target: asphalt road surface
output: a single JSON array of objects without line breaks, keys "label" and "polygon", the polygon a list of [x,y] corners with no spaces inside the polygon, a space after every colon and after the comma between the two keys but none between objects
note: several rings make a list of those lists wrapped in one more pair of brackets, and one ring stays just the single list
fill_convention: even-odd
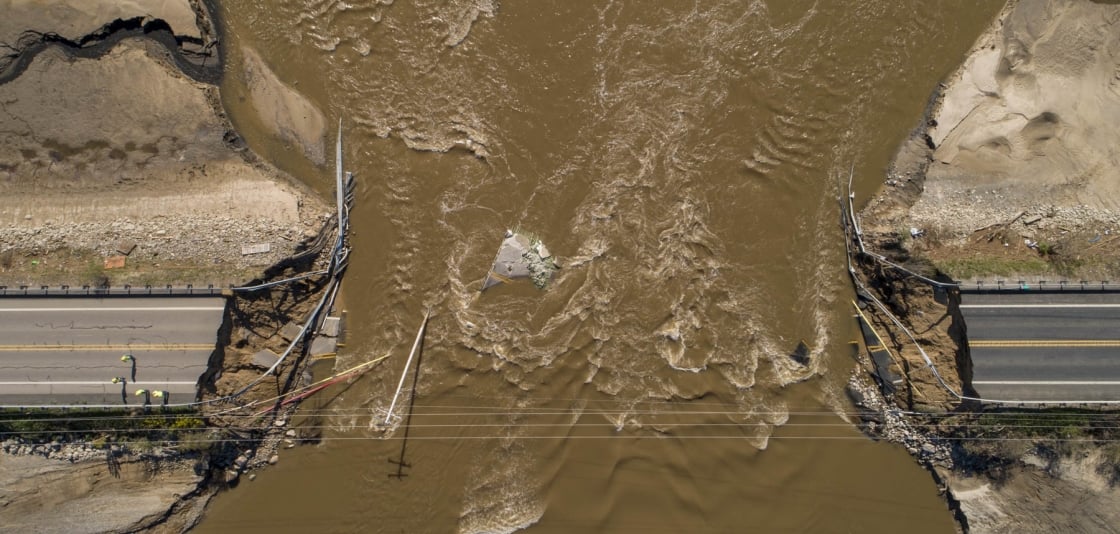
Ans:
[{"label": "asphalt road surface", "polygon": [[[196,398],[198,380],[207,367],[208,360],[215,348],[225,305],[223,298],[64,298],[0,299],[0,406],[74,404],[107,405],[161,403],[163,399],[135,394],[138,389],[167,392],[164,398],[169,403],[191,402]],[[121,361],[124,354],[132,354],[132,361]],[[124,380],[113,384],[114,376]]]},{"label": "asphalt road surface", "polygon": [[1120,293],[1090,294],[1069,292],[1051,293],[962,294],[961,310],[965,319],[973,365],[973,385],[980,397],[993,400],[1066,402],[1120,400]]}]

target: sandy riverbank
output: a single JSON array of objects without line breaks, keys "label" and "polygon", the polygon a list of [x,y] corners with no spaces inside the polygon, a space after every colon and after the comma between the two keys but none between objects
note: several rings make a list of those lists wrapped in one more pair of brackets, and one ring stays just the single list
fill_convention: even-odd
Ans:
[{"label": "sandy riverbank", "polygon": [[[901,147],[884,184],[860,215],[868,246],[914,271],[943,280],[1115,280],[1120,271],[1120,137],[1114,126],[1120,118],[1120,5],[1060,0],[1012,0],[974,47],[960,69],[937,89],[923,125]],[[973,532],[1101,532],[1115,524],[1115,448],[1103,443],[1068,447],[1039,435],[1018,436],[1024,440],[989,445],[942,440],[943,447],[921,446],[976,422],[966,417],[956,423],[942,422],[923,428],[924,418],[893,427],[872,421],[875,433],[907,444],[922,463],[936,470],[963,517],[962,526]],[[961,346],[963,327],[951,295],[938,297],[930,286],[870,260],[859,270],[879,298],[915,335],[951,388],[970,395],[971,363]],[[884,316],[869,309],[868,315],[899,357],[894,368],[906,379],[893,401],[904,408],[936,412],[966,408],[934,378],[914,344]],[[1069,432],[1092,435],[1074,425]]]},{"label": "sandy riverbank", "polygon": [[[37,50],[24,73],[0,86],[0,184],[5,199],[0,208],[0,285],[113,284],[239,283],[258,275],[260,268],[290,254],[300,242],[317,231],[329,209],[310,189],[255,157],[244,147],[222,110],[217,87],[193,79],[180,72],[164,44],[145,37],[127,37],[93,57],[75,57],[71,48],[60,45]],[[60,18],[60,30],[70,33],[112,26],[113,18],[94,25],[91,16],[117,17],[147,12],[130,3],[95,11],[92,3],[78,8],[60,1],[46,9],[75,15]],[[174,16],[173,23],[193,25],[188,35],[212,35],[206,17],[193,18],[198,4],[185,1],[154,3]],[[319,112],[274,78],[262,77],[260,93],[285,95],[273,104],[302,103],[298,110],[309,117]],[[309,142],[308,151],[321,155],[324,131],[320,114],[319,127],[292,140]],[[105,259],[128,252],[125,268],[105,269]],[[262,245],[268,251],[243,255],[243,246]],[[278,111],[266,118],[285,122],[288,112]],[[35,16],[30,23],[38,32],[47,31]],[[6,19],[6,35],[14,34],[12,19]]]},{"label": "sandy riverbank", "polygon": [[[311,189],[255,156],[242,141],[223,111],[217,83],[222,75],[215,20],[202,0],[0,2],[0,152],[0,286],[164,284],[243,284],[317,234],[332,208]],[[181,532],[198,520],[211,494],[255,467],[276,462],[275,449],[298,438],[280,422],[265,429],[241,429],[247,441],[184,452],[161,446],[132,447],[114,443],[121,438],[111,431],[98,438],[99,444],[74,442],[51,428],[5,439],[0,459],[0,532]],[[233,300],[213,361],[214,371],[204,378],[204,398],[228,394],[261,375],[252,355],[266,348],[280,353],[287,345],[280,328],[304,316],[318,287],[312,280],[275,293],[264,292]],[[254,91],[263,124],[318,163],[322,161],[326,122],[315,106],[256,63]],[[215,429],[191,427],[175,435],[205,442]],[[246,394],[247,401],[276,394],[272,383]],[[125,256],[125,266],[111,266],[105,260]],[[243,246],[265,250],[246,254]],[[207,423],[222,427],[221,420],[207,419]]]},{"label": "sandy riverbank", "polygon": [[[1019,276],[1059,280],[1108,280],[1120,275],[1120,132],[1113,126],[1120,121],[1120,13],[1116,6],[1089,2],[1025,0],[1011,2],[991,30],[981,37],[959,70],[941,86],[925,123],[899,154],[884,187],[864,211],[865,229],[876,239],[927,260],[955,279],[964,281]],[[912,239],[910,228],[925,234]]]}]

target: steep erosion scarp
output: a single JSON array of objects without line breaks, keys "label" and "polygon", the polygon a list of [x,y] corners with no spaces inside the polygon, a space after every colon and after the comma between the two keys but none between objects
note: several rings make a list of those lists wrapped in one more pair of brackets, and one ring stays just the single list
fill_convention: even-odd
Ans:
[{"label": "steep erosion scarp", "polygon": [[[1062,0],[1011,0],[956,73],[936,91],[924,122],[900,148],[883,185],[860,215],[867,245],[894,261],[927,276],[960,281],[1001,279],[1108,280],[1120,273],[1120,193],[1120,67],[1120,5]],[[870,312],[873,322],[900,357],[899,368],[908,379],[896,401],[902,408],[932,411],[933,415],[907,418],[910,432],[952,448],[951,462],[932,461],[930,454],[912,446],[910,451],[939,476],[962,515],[961,528],[970,532],[1116,532],[1117,461],[1114,416],[1072,411],[1011,413],[997,411],[967,412],[978,407],[953,401],[943,385],[931,378],[913,343],[889,320]],[[954,312],[952,291],[938,299],[932,287],[869,260],[860,267],[878,297],[911,330],[948,384],[968,397],[971,375],[963,322]]]}]

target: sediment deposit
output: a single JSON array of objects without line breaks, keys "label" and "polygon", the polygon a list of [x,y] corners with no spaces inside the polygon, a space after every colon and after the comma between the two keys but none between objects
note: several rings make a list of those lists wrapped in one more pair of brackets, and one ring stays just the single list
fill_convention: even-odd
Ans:
[{"label": "sediment deposit", "polygon": [[[212,10],[200,0],[0,2],[0,154],[0,286],[164,284],[243,284],[314,237],[329,217],[330,207],[311,189],[256,157],[245,145],[226,117],[216,84],[222,73]],[[0,453],[0,531],[25,532],[180,532],[194,525],[217,487],[236,482],[243,471],[278,460],[274,454],[286,429],[270,424],[273,438],[256,446],[171,448],[152,445],[145,436],[128,443],[108,431],[96,446],[81,434],[13,432]],[[229,321],[249,333],[233,341],[237,347],[219,348],[204,396],[238,387],[261,372],[245,363],[249,343],[282,343],[271,322],[294,320],[284,312],[303,310],[298,298],[264,293],[232,306],[257,322]],[[261,105],[288,106],[318,118],[319,130],[288,141],[322,154],[322,114],[274,77],[265,79],[263,92],[285,96]],[[205,445],[209,429],[201,429],[191,437]],[[285,121],[282,111],[261,119]],[[273,130],[279,134],[292,130],[285,122]],[[315,292],[306,282],[293,291]],[[105,260],[125,258],[123,268]]]},{"label": "sediment deposit", "polygon": [[[959,70],[935,94],[923,125],[901,146],[884,185],[861,214],[868,246],[912,270],[947,282],[992,279],[1108,280],[1120,272],[1115,234],[1120,228],[1120,135],[1113,126],[1120,118],[1120,6],[1092,2],[1012,0],[975,46]],[[1115,479],[1105,476],[1115,468],[1109,443],[1073,446],[1041,436],[1002,443],[956,441],[949,464],[910,450],[945,482],[965,528],[972,532],[1101,532],[1112,528]],[[914,334],[947,383],[936,382],[908,336],[877,310],[868,311],[901,361],[896,364],[907,380],[894,400],[904,408],[930,410],[928,399],[937,399],[935,410],[965,407],[945,386],[970,396],[971,366],[963,346],[965,334],[952,293],[936,298],[933,288],[897,269],[869,259],[861,271],[889,310]],[[935,438],[965,429],[946,422],[921,431]],[[872,431],[904,443],[909,441],[879,430]]]},{"label": "sediment deposit", "polygon": [[[314,234],[329,209],[311,190],[250,154],[222,111],[217,87],[183,74],[173,59],[177,53],[147,36],[128,36],[90,57],[75,56],[73,47],[60,43],[35,51],[25,71],[0,86],[0,209],[0,285],[122,283],[240,283],[256,275],[260,268],[290,254],[302,240]],[[132,4],[67,6],[61,2],[46,9],[65,11],[57,29],[48,29],[38,17],[28,22],[39,33],[51,31],[70,36],[90,29],[111,26],[114,17],[156,13]],[[199,5],[185,0],[159,4],[174,16],[169,20],[179,35],[204,36],[213,34],[208,18],[195,15]],[[128,253],[126,268],[110,272],[101,266],[106,257]],[[267,252],[244,254],[243,246],[266,245]],[[16,34],[11,17],[5,21],[7,34]],[[313,115],[319,112],[304,101],[303,112]],[[308,146],[322,153],[322,138]],[[98,25],[92,15],[107,17]]]}]

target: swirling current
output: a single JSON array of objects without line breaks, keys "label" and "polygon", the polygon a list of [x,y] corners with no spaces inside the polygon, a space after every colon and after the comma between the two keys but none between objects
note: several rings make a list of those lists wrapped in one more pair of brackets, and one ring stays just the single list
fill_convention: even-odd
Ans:
[{"label": "swirling current", "polygon": [[[759,0],[686,2],[434,0],[346,2],[335,0],[221,1],[228,63],[224,91],[227,110],[254,150],[327,192],[333,170],[313,166],[262,131],[246,109],[238,51],[252,49],[287,83],[345,125],[347,166],[358,175],[352,257],[344,288],[350,342],[340,355],[339,369],[387,353],[392,359],[351,386],[304,409],[324,429],[321,444],[293,450],[278,466],[216,500],[199,530],[434,532],[600,532],[951,531],[951,517],[929,477],[900,449],[863,439],[843,415],[851,409],[841,391],[854,363],[848,342],[854,335],[837,209],[838,181],[854,169],[858,190],[865,199],[880,182],[892,152],[919,121],[928,97],[1000,8],[1001,2],[876,0],[852,3]],[[480,283],[507,228],[533,232],[561,259],[561,269],[547,290],[514,283],[479,293]],[[399,426],[387,440],[373,424],[383,418],[422,314],[433,312],[424,346],[407,443]],[[802,340],[811,349],[807,366],[788,356]]]}]

